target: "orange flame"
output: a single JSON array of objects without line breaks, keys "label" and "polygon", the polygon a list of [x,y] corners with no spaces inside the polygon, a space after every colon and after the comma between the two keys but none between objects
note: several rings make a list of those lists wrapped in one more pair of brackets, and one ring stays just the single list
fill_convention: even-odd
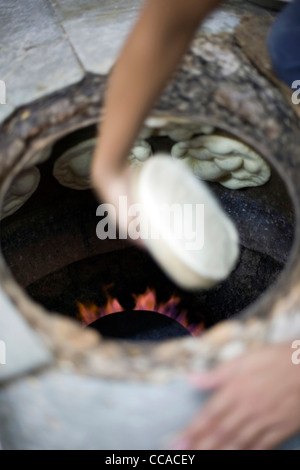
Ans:
[{"label": "orange flame", "polygon": [[[196,324],[188,322],[188,312],[184,310],[179,311],[179,306],[181,299],[177,296],[172,296],[167,302],[161,303],[157,303],[156,294],[149,287],[144,294],[134,295],[133,296],[135,300],[135,306],[134,310],[143,311],[153,311],[164,315],[175,320],[188,330],[193,336],[198,336],[204,331],[204,326],[202,322]],[[108,299],[105,307],[100,307],[93,303],[84,304],[80,302],[76,302],[79,310],[78,317],[84,326],[87,326],[99,319],[105,316],[124,311],[124,309],[120,304],[117,299],[113,299],[108,293]]]}]

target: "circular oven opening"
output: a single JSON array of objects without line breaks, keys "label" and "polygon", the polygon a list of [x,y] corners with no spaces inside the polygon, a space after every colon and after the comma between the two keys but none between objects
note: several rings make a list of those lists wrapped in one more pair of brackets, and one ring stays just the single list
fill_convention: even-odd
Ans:
[{"label": "circular oven opening", "polygon": [[[264,292],[277,281],[288,259],[293,242],[294,230],[294,213],[292,203],[283,180],[273,167],[268,181],[262,186],[232,189],[216,182],[207,183],[237,227],[241,242],[241,254],[236,268],[226,280],[212,289],[195,292],[184,291],[169,280],[148,254],[124,240],[98,240],[96,231],[98,220],[96,213],[99,204],[87,183],[87,170],[79,164],[76,178],[71,181],[61,173],[57,175],[58,161],[63,161],[70,151],[80,145],[82,150],[96,135],[96,125],[73,132],[56,142],[50,151],[44,152],[32,171],[25,175],[23,188],[27,188],[28,200],[14,214],[7,213],[1,224],[1,241],[3,254],[15,278],[31,297],[51,312],[58,312],[67,317],[77,319],[83,327],[96,328],[104,337],[131,340],[162,340],[190,335],[196,337],[217,323],[239,314],[261,297]],[[162,151],[170,153],[178,141],[161,131],[153,133],[146,131],[143,136],[143,143],[131,157],[137,164],[151,153]],[[21,190],[16,184],[15,189],[15,199],[9,201],[8,209],[17,207]],[[34,184],[34,174],[37,170],[39,183]],[[185,123],[182,127],[182,137],[186,136]]]}]

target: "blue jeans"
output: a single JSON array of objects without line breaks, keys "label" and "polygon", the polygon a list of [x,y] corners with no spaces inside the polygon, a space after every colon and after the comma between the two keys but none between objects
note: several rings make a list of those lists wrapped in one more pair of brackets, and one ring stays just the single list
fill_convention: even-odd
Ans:
[{"label": "blue jeans", "polygon": [[268,38],[268,47],[274,69],[280,79],[284,81],[290,87],[295,80],[300,80],[300,0],[295,0],[284,9],[278,16],[273,25]]}]

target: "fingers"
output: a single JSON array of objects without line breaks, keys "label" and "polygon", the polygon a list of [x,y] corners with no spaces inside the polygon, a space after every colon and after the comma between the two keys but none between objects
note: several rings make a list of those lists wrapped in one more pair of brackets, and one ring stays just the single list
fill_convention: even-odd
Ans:
[{"label": "fingers", "polygon": [[247,449],[263,439],[269,421],[264,415],[259,419],[253,409],[249,408],[243,401],[239,402],[233,393],[231,402],[223,396],[221,392],[211,399],[203,414],[198,417],[181,437],[174,448],[178,450],[240,450]]},{"label": "fingers", "polygon": [[218,444],[217,450],[248,450],[253,444],[261,439],[265,432],[263,427],[256,421],[258,420],[249,418],[237,420],[237,425],[232,428],[227,440]]},{"label": "fingers", "polygon": [[[241,430],[247,429],[248,413],[242,413],[239,409],[235,412],[226,414],[218,424],[216,429],[210,436],[205,439],[197,442],[197,450],[240,450],[244,448],[245,441],[248,439],[248,432],[241,436]],[[251,434],[252,430],[250,427],[249,431]]]},{"label": "fingers", "polygon": [[[196,373],[190,375],[190,382],[197,388],[204,391],[207,390],[212,390],[220,387],[234,378],[237,374],[245,376],[245,370],[247,375],[253,373],[257,374],[261,371],[264,376],[274,365],[272,351],[272,347],[267,348],[259,348],[220,365],[216,368],[212,370]],[[261,352],[265,349],[264,353]]]},{"label": "fingers", "polygon": [[[216,393],[208,402],[204,409],[182,434],[176,440],[173,444],[172,448],[179,450],[195,449],[202,445],[200,443],[202,439],[205,446],[215,445],[214,442],[223,438],[224,431],[217,425],[222,420],[223,416],[228,414],[234,406],[234,394],[230,386],[226,387],[226,383],[230,383],[231,379],[237,372],[241,365],[238,361],[234,360],[222,365],[213,371],[205,372],[197,374],[193,374],[190,378],[191,383],[196,387],[202,390],[210,390],[223,387],[220,393]],[[218,428],[220,433],[216,434],[216,439],[211,440],[210,436],[217,432]],[[205,439],[209,439],[208,443]]]},{"label": "fingers", "polygon": [[209,400],[203,410],[198,416],[182,434],[172,448],[179,450],[239,450],[246,449],[257,450],[274,448],[299,430],[300,423],[299,384],[295,377],[295,371],[289,367],[289,350],[285,351],[285,345],[254,352],[223,365],[212,371],[193,375],[191,381],[198,388],[202,390],[216,390]]},{"label": "fingers", "polygon": [[219,428],[219,424],[223,419],[224,415],[228,414],[234,405],[230,391],[223,391],[219,393],[217,392],[209,401],[202,412],[194,419],[187,429],[183,431],[177,440],[173,443],[172,448],[178,450],[196,449],[199,442],[217,432]]},{"label": "fingers", "polygon": [[251,411],[241,403],[238,403],[236,407],[227,409],[227,412],[220,416],[213,422],[213,426],[194,436],[195,449],[200,450],[241,450],[247,448],[248,442],[253,442],[254,439],[259,437],[258,433],[259,431],[255,418],[251,415]]},{"label": "fingers", "polygon": [[243,367],[243,362],[241,357],[239,360],[233,360],[219,366],[215,369],[210,371],[195,373],[189,376],[190,383],[196,387],[202,390],[211,390],[219,387],[229,380]]},{"label": "fingers", "polygon": [[249,446],[248,450],[270,450],[274,449],[279,446],[282,441],[282,433],[280,429],[276,429],[278,430],[270,430],[267,432],[261,435],[258,440],[254,441],[251,446]]},{"label": "fingers", "polygon": [[[249,378],[247,374],[244,377],[244,368],[238,375],[234,372],[237,370],[237,365],[232,363],[230,367],[226,366],[222,366],[215,372],[202,374],[197,384],[201,383],[201,390],[203,383],[207,390],[209,386],[217,388],[216,392],[206,405],[202,412],[181,435],[179,439],[172,448],[184,450],[190,449],[197,450],[212,450],[232,448],[240,449],[244,448],[259,437],[260,428],[257,424],[258,418],[261,411],[261,407],[264,407],[264,401],[256,398],[260,396],[262,390],[264,390],[265,376],[256,377],[255,380]],[[241,361],[243,367],[243,361]]]}]

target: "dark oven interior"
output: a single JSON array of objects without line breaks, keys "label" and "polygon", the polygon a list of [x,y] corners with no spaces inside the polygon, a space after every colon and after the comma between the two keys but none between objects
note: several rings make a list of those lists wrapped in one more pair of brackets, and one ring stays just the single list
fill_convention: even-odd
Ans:
[{"label": "dark oven interior", "polygon": [[[189,292],[180,289],[170,281],[146,252],[122,240],[99,240],[96,235],[96,210],[99,203],[91,190],[79,191],[68,189],[60,185],[51,174],[55,160],[70,147],[96,135],[96,128],[93,126],[70,134],[55,144],[50,158],[39,166],[41,173],[41,182],[36,192],[18,212],[2,221],[1,228],[2,251],[16,279],[32,298],[48,309],[79,320],[84,327],[92,323],[104,336],[136,340],[158,340],[188,335],[198,336],[206,329],[225,319],[238,314],[255,301],[278,277],[286,264],[293,241],[294,219],[292,204],[283,181],[273,168],[270,182],[263,186],[234,191],[223,187],[216,183],[208,183],[239,230],[242,245],[240,260],[235,270],[227,280],[209,291]],[[149,141],[153,149],[169,151],[172,143],[168,137],[153,137]]]}]

